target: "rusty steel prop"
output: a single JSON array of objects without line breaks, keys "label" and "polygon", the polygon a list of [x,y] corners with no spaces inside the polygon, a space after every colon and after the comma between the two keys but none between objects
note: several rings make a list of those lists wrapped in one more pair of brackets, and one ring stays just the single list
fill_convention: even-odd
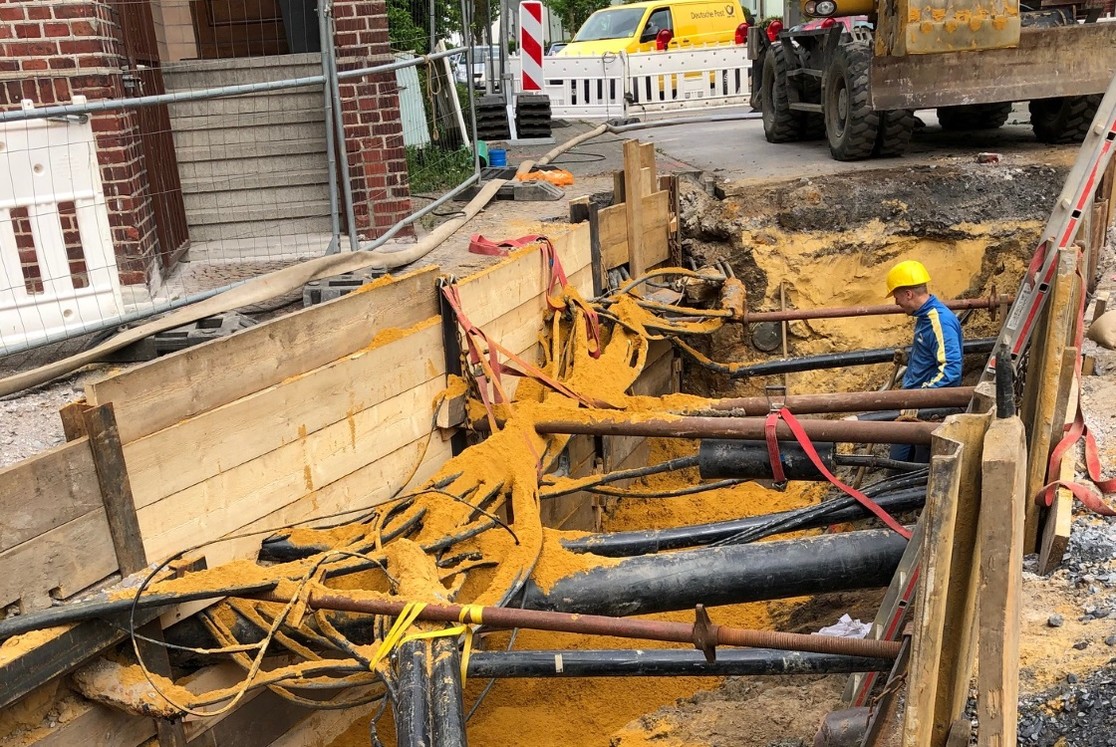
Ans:
[{"label": "rusty steel prop", "polygon": [[[690,644],[704,652],[708,660],[714,661],[716,646],[749,647],[894,659],[901,649],[898,642],[745,629],[718,625],[711,622],[702,605],[697,606],[695,624],[497,607],[480,607],[446,604],[427,604],[418,615],[419,620],[457,623],[463,620],[479,621],[489,628],[519,628],[632,638]],[[397,617],[408,602],[377,599],[360,598],[313,592],[306,601],[310,608],[373,614]],[[290,601],[281,595],[270,593],[256,598],[279,602]]]}]

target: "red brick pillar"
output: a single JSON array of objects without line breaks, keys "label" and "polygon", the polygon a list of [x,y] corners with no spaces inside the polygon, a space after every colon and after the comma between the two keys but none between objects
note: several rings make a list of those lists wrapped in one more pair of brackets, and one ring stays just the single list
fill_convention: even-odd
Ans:
[{"label": "red brick pillar", "polygon": [[[22,99],[31,99],[37,107],[68,103],[74,95],[85,95],[89,100],[125,97],[122,68],[127,66],[119,20],[110,3],[91,0],[0,0],[0,108],[17,108]],[[121,282],[129,285],[149,282],[156,272],[158,251],[154,219],[136,115],[128,110],[94,114],[92,123]]]},{"label": "red brick pillar", "polygon": [[[342,113],[358,233],[366,238],[375,238],[412,211],[398,93],[394,72],[390,72],[340,81],[340,90]],[[388,37],[386,5],[385,0],[335,0],[333,10],[336,26],[335,46],[338,69],[342,71],[392,62]]]}]

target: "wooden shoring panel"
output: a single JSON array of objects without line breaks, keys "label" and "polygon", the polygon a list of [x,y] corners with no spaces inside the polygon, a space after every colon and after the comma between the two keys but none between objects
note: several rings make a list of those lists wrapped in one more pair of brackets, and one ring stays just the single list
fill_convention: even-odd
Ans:
[{"label": "wooden shoring panel", "polygon": [[617,268],[629,262],[629,255],[627,235],[626,203],[622,203],[599,210],[601,251],[603,264],[606,271]]},{"label": "wooden shoring panel", "polygon": [[143,508],[287,445],[304,439],[342,420],[352,423],[356,415],[411,387],[444,373],[441,333],[435,319],[428,319],[405,338],[379,345],[373,345],[268,388],[202,413],[124,446],[137,507]]},{"label": "wooden shoring panel", "polygon": [[[1039,544],[1038,574],[1049,575],[1061,564],[1063,554],[1068,546],[1072,525],[1073,494],[1067,489],[1060,487],[1055,490],[1052,504],[1047,511]],[[1069,483],[1074,480],[1077,455],[1077,448],[1069,448],[1062,456],[1057,475],[1049,476]],[[1080,380],[1073,374],[1068,400],[1075,405],[1079,394]],[[1065,419],[1071,422],[1076,415],[1067,408]],[[1076,356],[1077,348],[1066,348],[1067,356],[1072,355]],[[1073,362],[1070,362],[1069,373],[1074,374]]]},{"label": "wooden shoring panel", "polygon": [[[445,386],[444,377],[437,376],[318,431],[172,495],[138,511],[147,553],[153,559],[162,559],[187,548],[215,540],[302,498],[312,498],[322,489],[372,463],[399,448],[426,436],[431,431],[434,398]],[[430,333],[440,335],[440,329],[434,326]]]},{"label": "wooden shoring panel", "polygon": [[[675,374],[673,348],[668,341],[653,341],[650,346],[645,367],[631,388],[633,394],[654,396],[677,391],[677,383]],[[605,471],[610,472],[621,468],[622,464],[628,463],[629,457],[646,439],[639,436],[605,436],[603,440],[604,446],[603,462]]]},{"label": "wooden shoring panel", "polygon": [[950,728],[965,706],[975,651],[976,592],[978,568],[978,519],[980,507],[980,452],[990,413],[952,416],[933,435],[930,479],[923,519],[926,523],[921,558],[920,579],[916,595],[913,638],[903,744],[907,747],[940,747],[945,744]]},{"label": "wooden shoring panel", "polygon": [[434,280],[436,268],[426,268],[317,306],[311,307],[219,339],[176,353],[85,386],[89,404],[115,403],[121,438],[125,444],[187,418],[235,400],[321,366],[365,347],[383,330],[411,324],[437,314]]},{"label": "wooden shoring panel", "polygon": [[642,211],[638,209],[642,199],[641,146],[637,140],[627,140],[623,145],[624,163],[624,185],[626,210],[625,210],[630,273],[633,278],[643,275],[649,267],[644,260],[644,219]]},{"label": "wooden shoring panel", "polygon": [[978,691],[978,744],[982,747],[1015,747],[1018,717],[1019,664],[1018,652],[1021,618],[1024,511],[1027,455],[1025,430],[1018,416],[992,421],[985,438],[982,455],[980,529],[979,631],[977,644],[980,654],[977,679]]},{"label": "wooden shoring panel", "polygon": [[1,553],[102,507],[92,454],[87,438],[58,446],[25,460],[0,469],[0,549]]},{"label": "wooden shoring panel", "polygon": [[0,553],[0,604],[19,602],[23,612],[50,608],[53,597],[65,598],[83,590],[117,571],[118,565],[104,507],[100,507]]},{"label": "wooden shoring panel", "polygon": [[[1033,498],[1044,483],[1050,452],[1060,436],[1064,419],[1054,420],[1060,412],[1064,414],[1067,407],[1069,388],[1064,365],[1066,348],[1073,345],[1071,334],[1077,314],[1077,287],[1080,283],[1077,273],[1079,254],[1076,249],[1060,251],[1059,265],[1048,305],[1046,335],[1032,338],[1030,354],[1032,360],[1028,372],[1028,393],[1022,415],[1029,429],[1029,449],[1030,461],[1027,485],[1027,495]],[[1036,551],[1040,520],[1039,506],[1032,500],[1028,500],[1024,543],[1028,552]]]}]

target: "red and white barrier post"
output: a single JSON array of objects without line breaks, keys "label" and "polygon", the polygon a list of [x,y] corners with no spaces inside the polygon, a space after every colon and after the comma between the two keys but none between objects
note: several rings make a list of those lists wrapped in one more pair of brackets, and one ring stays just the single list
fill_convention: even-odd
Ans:
[{"label": "red and white barrier post", "polygon": [[520,90],[524,92],[538,92],[543,90],[543,47],[544,37],[543,14],[543,3],[538,0],[523,0],[519,6],[520,34],[519,45],[521,61],[521,71]]}]

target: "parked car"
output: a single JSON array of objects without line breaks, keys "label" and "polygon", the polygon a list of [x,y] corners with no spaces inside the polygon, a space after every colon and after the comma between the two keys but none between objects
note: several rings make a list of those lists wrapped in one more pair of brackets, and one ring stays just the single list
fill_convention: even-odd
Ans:
[{"label": "parked car", "polygon": [[[473,46],[473,65],[472,78],[475,88],[484,88],[489,75],[499,78],[499,47],[494,46]],[[470,77],[467,70],[467,61],[466,56],[463,52],[455,58],[453,67],[455,82],[463,84],[467,83]]]}]

